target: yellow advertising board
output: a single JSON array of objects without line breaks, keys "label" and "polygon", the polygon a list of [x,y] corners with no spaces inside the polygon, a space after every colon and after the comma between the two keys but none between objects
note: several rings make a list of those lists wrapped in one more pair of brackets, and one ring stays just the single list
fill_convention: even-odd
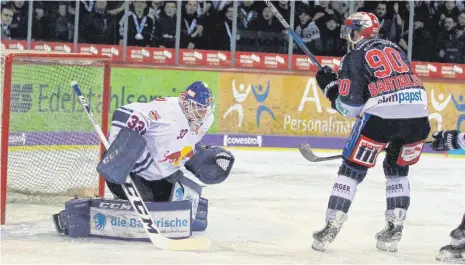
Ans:
[{"label": "yellow advertising board", "polygon": [[[330,108],[330,102],[324,97],[313,76],[241,73],[220,73],[220,96],[217,115],[217,128],[219,133],[308,136],[347,137],[355,122],[355,118],[346,118]],[[425,83],[430,101],[430,118],[433,130],[444,129],[456,129],[461,123],[461,129],[465,131],[465,102],[464,98],[465,92],[465,84],[438,83]]]}]

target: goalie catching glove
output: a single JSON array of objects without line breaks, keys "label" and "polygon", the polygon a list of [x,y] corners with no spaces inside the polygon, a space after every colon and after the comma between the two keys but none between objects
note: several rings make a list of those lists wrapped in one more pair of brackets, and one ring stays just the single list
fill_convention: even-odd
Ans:
[{"label": "goalie catching glove", "polygon": [[235,160],[235,159],[232,153],[220,147],[202,147],[197,145],[195,154],[185,163],[185,168],[192,173],[202,182],[206,184],[217,184],[221,183],[226,180],[229,175]]}]

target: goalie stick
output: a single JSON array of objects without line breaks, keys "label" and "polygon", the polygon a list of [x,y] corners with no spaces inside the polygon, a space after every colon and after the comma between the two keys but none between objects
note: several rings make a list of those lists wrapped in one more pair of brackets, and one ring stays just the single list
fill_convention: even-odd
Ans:
[{"label": "goalie stick", "polygon": [[291,29],[289,25],[283,17],[271,2],[272,1],[265,0],[266,5],[271,9],[273,13],[283,26],[288,32],[289,34],[303,51],[309,58],[315,66],[319,68],[320,70],[321,66],[320,63],[316,60],[315,56],[311,53],[307,47],[303,42],[300,37],[297,36],[295,32]]},{"label": "goalie stick", "polygon": [[[303,157],[309,161],[312,162],[320,162],[333,160],[342,158],[344,156],[340,155],[337,155],[324,157],[320,157],[314,154],[309,144],[307,143],[303,143],[299,145],[299,150]],[[426,144],[430,144],[434,141],[427,141]]]},{"label": "goalie stick", "polygon": [[[137,188],[130,177],[128,177],[125,184],[121,185],[131,205],[138,216],[152,243],[157,247],[164,250],[196,250],[208,248],[211,242],[208,238],[193,238],[174,240],[175,239],[170,239],[161,234],[151,216],[144,201],[142,199]],[[86,112],[105,148],[108,149],[110,145],[105,136],[93,114],[82,93],[76,80],[70,83],[75,93],[78,96],[80,103]]]}]

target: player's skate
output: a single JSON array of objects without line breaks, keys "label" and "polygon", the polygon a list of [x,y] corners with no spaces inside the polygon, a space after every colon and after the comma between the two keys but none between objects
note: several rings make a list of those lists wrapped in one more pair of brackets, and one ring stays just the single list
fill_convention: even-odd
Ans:
[{"label": "player's skate", "polygon": [[68,233],[68,232],[66,228],[66,220],[65,211],[61,211],[60,213],[52,215],[52,220],[56,230],[59,234],[63,234],[67,235]]},{"label": "player's skate", "polygon": [[401,240],[403,227],[403,222],[405,219],[406,213],[406,209],[397,208],[393,210],[392,214],[386,214],[386,221],[387,223],[385,228],[381,231],[377,233],[375,237],[377,241],[376,245],[377,249],[384,251],[393,252],[397,252],[398,242]]},{"label": "player's skate", "polygon": [[441,248],[437,257],[435,259],[442,262],[459,263],[465,264],[465,229],[455,228],[450,234],[452,239],[450,244],[445,246]]},{"label": "player's skate", "polygon": [[347,219],[347,214],[341,211],[337,211],[335,219],[328,221],[325,227],[321,230],[313,233],[314,241],[312,247],[314,250],[321,251],[325,251],[327,247],[335,238],[339,232],[343,224]]}]

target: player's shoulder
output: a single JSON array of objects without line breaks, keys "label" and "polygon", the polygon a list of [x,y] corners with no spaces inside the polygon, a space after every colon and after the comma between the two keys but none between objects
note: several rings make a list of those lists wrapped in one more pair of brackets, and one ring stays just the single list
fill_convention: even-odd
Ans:
[{"label": "player's shoulder", "polygon": [[364,41],[359,45],[358,44],[355,50],[356,51],[360,51],[364,53],[368,52],[375,49],[383,50],[387,47],[390,47],[395,49],[399,51],[403,50],[395,43],[391,41],[384,39],[380,39],[374,38],[376,39],[368,39]]},{"label": "player's shoulder", "polygon": [[178,114],[181,110],[178,101],[178,97],[165,97],[161,98],[158,98],[152,101],[147,103],[141,102],[133,103],[123,106],[124,108],[132,110],[137,112],[141,115],[146,117],[149,120],[153,122],[166,122],[171,121],[174,117],[178,116]]},{"label": "player's shoulder", "polygon": [[340,69],[348,70],[348,69],[353,67],[356,64],[362,64],[364,56],[362,51],[357,50],[353,50],[343,56],[341,60]]},{"label": "player's shoulder", "polygon": [[161,120],[168,121],[172,120],[182,114],[182,110],[180,105],[179,102],[179,98],[177,97],[161,97],[163,98],[158,98],[148,103],[150,107],[153,111],[157,111],[161,117]]}]

